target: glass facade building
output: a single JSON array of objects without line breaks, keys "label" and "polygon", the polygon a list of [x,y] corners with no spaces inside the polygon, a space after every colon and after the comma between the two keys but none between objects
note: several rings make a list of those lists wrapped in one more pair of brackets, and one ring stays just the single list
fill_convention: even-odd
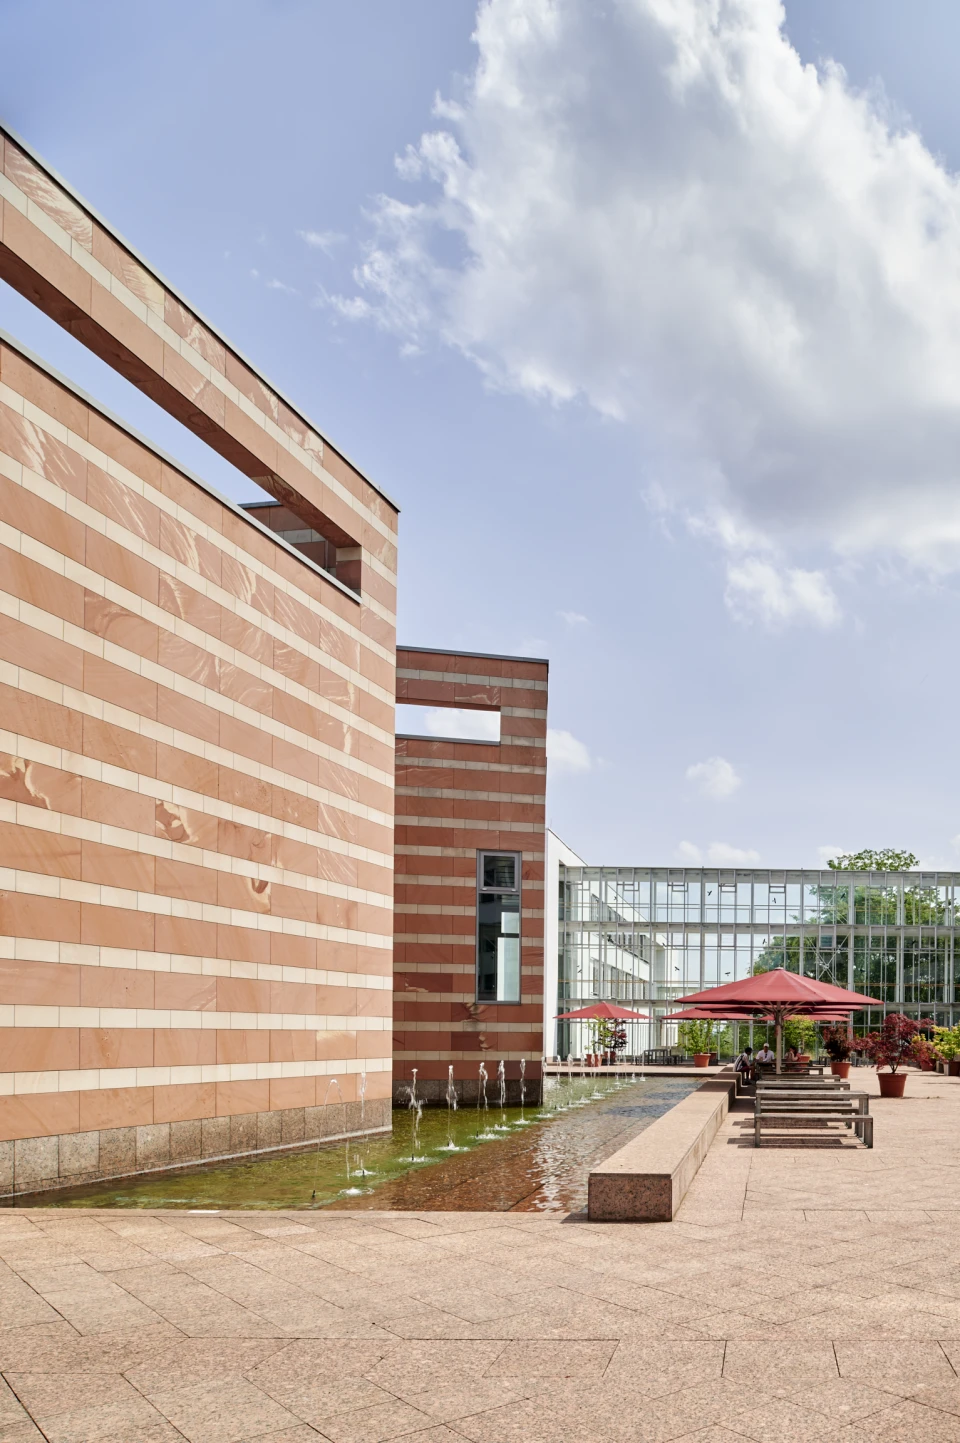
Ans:
[{"label": "glass facade building", "polygon": [[[745,869],[597,867],[559,865],[557,1012],[572,1010],[598,1000],[613,1001],[649,1016],[648,1024],[632,1024],[631,1052],[673,1041],[675,1033],[660,1020],[683,995],[778,966],[880,998],[883,1007],[853,1019],[856,1028],[875,1024],[883,1011],[898,1011],[947,1026],[960,1019],[960,956],[956,956],[960,890],[960,872],[891,873]],[[587,1044],[578,1025],[559,1023],[555,1048],[562,1056]]]}]

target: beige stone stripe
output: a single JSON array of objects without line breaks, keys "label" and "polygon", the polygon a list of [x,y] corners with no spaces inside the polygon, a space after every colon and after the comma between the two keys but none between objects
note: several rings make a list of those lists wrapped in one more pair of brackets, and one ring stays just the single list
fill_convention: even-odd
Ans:
[{"label": "beige stone stripe", "polygon": [[392,1067],[392,1058],[211,1064],[187,1066],[58,1070],[30,1072],[0,1073],[0,1096],[205,1083],[313,1077],[386,1072]]},{"label": "beige stone stripe", "polygon": [[370,905],[388,908],[393,906],[393,893],[378,893],[248,860],[228,854],[191,846],[63,813],[0,798],[0,822],[8,822],[35,830],[116,847],[127,853],[134,852],[167,860],[174,860],[207,870],[275,883],[318,895],[335,897]]},{"label": "beige stone stripe", "polygon": [[[392,665],[393,654],[335,611],[301,589],[168,496],[0,383],[0,400],[40,430],[45,431],[167,515],[248,570]],[[170,557],[46,478],[44,474],[0,452],[0,472],[75,519],[95,529],[142,558],[167,571],[172,565],[181,569],[170,572],[216,601],[218,595],[228,599],[222,603],[258,626],[264,624],[277,628],[276,635],[286,632],[282,626]],[[289,644],[307,645],[296,632]],[[393,613],[379,608],[391,623],[395,620]],[[37,466],[42,466],[42,453],[37,453]],[[251,531],[262,538],[257,527]]]},{"label": "beige stone stripe", "polygon": [[392,1027],[392,1017],[353,1014],[314,1014],[218,1011],[194,1009],[145,1009],[22,1004],[0,1004],[0,1027],[10,1028],[23,1027],[56,1029],[99,1028],[225,1031],[385,1031]]},{"label": "beige stone stripe", "polygon": [[[476,890],[477,881],[475,876],[432,875],[415,873],[404,873],[395,875],[395,886],[428,886],[462,888],[472,892]],[[522,884],[524,893],[533,890],[543,890],[544,885],[543,881],[524,879]]]},{"label": "beige stone stripe", "polygon": [[[269,832],[274,835],[315,845],[320,849],[390,869],[393,865],[393,856],[323,833],[281,820],[269,814],[257,812],[141,774],[58,748],[24,735],[0,730],[0,749],[24,760],[54,767],[69,775],[76,775],[202,812],[207,815]],[[300,781],[297,791],[335,810],[348,811],[339,795],[317,788],[321,796],[312,797],[309,785]],[[45,690],[34,690],[29,684],[22,689],[55,701]],[[182,746],[183,734],[174,732],[179,750],[191,750]],[[0,680],[9,680],[4,673],[5,663],[0,663]],[[33,681],[32,675],[20,668],[20,676]],[[190,754],[205,756],[205,751],[201,749]],[[197,851],[192,850],[194,861]]]},{"label": "beige stone stripe", "polygon": [[[499,688],[541,691],[546,692],[549,684],[542,680],[439,671],[417,670],[397,666],[397,680],[415,680]],[[430,706],[430,702],[413,702],[404,704]],[[403,653],[404,648],[398,646],[398,653]]]},{"label": "beige stone stripe", "polygon": [[491,819],[458,818],[409,815],[398,811],[395,818],[395,825],[398,830],[402,827],[425,827],[440,830],[484,830],[526,833],[543,833],[546,826],[542,823],[526,822]]},{"label": "beige stone stripe", "polygon": [[[393,746],[393,733],[378,727],[338,703],[329,702],[326,697],[280,672],[221,642],[218,638],[106,579],[46,545],[0,521],[0,543],[48,570],[142,618],[168,635],[187,641],[210,657],[230,664],[250,677],[315,708],[321,705],[324,712],[354,730],[358,730],[388,745]],[[392,707],[392,699],[380,688],[360,688],[353,673],[329,667],[321,659],[328,655],[311,647],[319,655],[312,659],[341,680]],[[157,666],[132,650],[129,655],[140,660],[140,672],[145,675]],[[37,626],[51,634],[50,627],[41,618]],[[52,562],[58,559],[63,563],[59,568]],[[233,704],[219,708],[230,711]],[[264,717],[265,713],[256,711],[255,716]],[[86,632],[95,638],[98,633]]]},{"label": "beige stone stripe", "polygon": [[[417,916],[475,916],[476,904],[460,905],[445,903],[397,903],[394,910],[397,914]],[[543,910],[522,906],[521,911],[522,918],[531,919],[543,916]]]},{"label": "beige stone stripe", "polygon": [[[150,328],[238,407],[268,436],[296,459],[360,519],[387,539],[395,542],[395,534],[378,515],[324,468],[317,455],[301,447],[185,340],[166,324],[161,310],[155,309],[139,298],[81,244],[35,203],[8,177],[0,172],[0,195],[19,211],[144,324]],[[151,275],[156,284],[160,308],[167,288]],[[322,455],[325,442],[316,432]],[[313,433],[312,425],[304,420],[305,426]],[[266,389],[272,391],[268,382],[262,382]],[[44,174],[37,161],[31,161]]]},{"label": "beige stone stripe", "polygon": [[117,948],[12,936],[0,934],[0,958],[77,966],[287,983],[352,987],[374,990],[392,990],[393,983],[390,971],[383,974],[305,968],[273,963],[257,963],[219,958]]},{"label": "beige stone stripe", "polygon": [[[101,721],[235,771],[239,771],[287,791],[293,791],[321,804],[355,816],[374,825],[393,826],[393,815],[388,813],[386,823],[377,821],[363,810],[364,804],[342,794],[292,776],[280,770],[140,715],[7,662],[0,660],[0,680],[15,688]],[[35,748],[45,748],[46,756],[33,755],[30,759],[46,761],[54,753],[77,757],[47,743],[35,742]],[[111,764],[98,762],[90,758],[84,774],[92,776],[91,767],[101,766],[103,774],[99,779],[108,780],[107,771]],[[339,765],[336,756],[322,759]],[[370,780],[380,783],[380,778],[373,776]],[[353,801],[352,811],[346,804]]]},{"label": "beige stone stripe", "polygon": [[[16,869],[0,868],[0,891],[99,905],[121,910],[245,928],[249,930],[387,949],[392,948],[392,932],[377,933],[338,927],[236,908],[228,908],[209,903],[197,903],[150,893],[110,887]],[[385,908],[385,926],[391,923],[391,912]]]},{"label": "beige stone stripe", "polygon": [[[238,702],[181,674],[141,656],[0,589],[0,614],[89,655],[100,658],[133,675],[166,688],[176,694],[206,706],[213,712],[230,717],[260,732],[296,747],[304,752],[366,776],[392,792],[394,781],[393,767],[380,769],[359,761],[347,751],[342,751]],[[378,729],[376,737],[368,726],[359,722],[346,730],[363,732],[386,747],[393,748],[393,735]],[[319,697],[303,688],[302,701],[329,716]],[[382,822],[389,820],[390,813],[378,812],[371,818]]]},{"label": "beige stone stripe", "polygon": [[[420,857],[440,857],[457,859],[476,858],[476,849],[433,846],[416,846],[407,844],[403,845],[398,844],[395,849],[395,856]],[[544,853],[523,848],[523,862],[544,861]],[[398,816],[397,821],[398,828],[404,819]],[[524,887],[536,884],[524,881]]]},{"label": "beige stone stripe", "polygon": [[491,792],[470,791],[448,788],[413,787],[397,786],[396,796],[410,796],[424,798],[441,798],[453,800],[467,800],[471,801],[534,805],[543,803],[543,793],[512,793],[495,791]]},{"label": "beige stone stripe", "polygon": [[[440,757],[422,757],[399,752],[396,764],[398,769],[413,767],[476,771],[489,771],[500,773],[546,775],[546,768],[524,764],[447,759]],[[432,740],[426,736],[417,740]]]},{"label": "beige stone stripe", "polygon": [[[394,705],[393,694],[336,657],[244,602],[240,597],[210,581],[163,550],[154,547],[87,504],[76,501],[90,516],[81,520],[99,534],[107,535],[133,554],[155,566],[163,574],[186,585],[230,614],[239,616],[263,632],[385,704]],[[40,565],[195,643],[214,655],[220,656],[264,679],[278,678],[273,684],[282,689],[287,678],[240,652],[223,644],[207,632],[166,611],[134,591],[104,577],[37,538],[0,521],[0,542]],[[323,618],[339,631],[347,632],[331,615]],[[324,608],[316,602],[310,609],[313,615],[324,616]],[[35,490],[22,481],[14,482],[33,495]],[[26,477],[36,475],[23,468]],[[119,541],[117,531],[126,541]]]}]

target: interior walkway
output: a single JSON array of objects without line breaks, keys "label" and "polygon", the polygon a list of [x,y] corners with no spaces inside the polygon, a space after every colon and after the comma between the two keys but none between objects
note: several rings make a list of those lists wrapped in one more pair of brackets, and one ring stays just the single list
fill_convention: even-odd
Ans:
[{"label": "interior walkway", "polygon": [[195,1214],[46,1210],[0,1211],[0,1443],[152,1443],[156,1440],[369,1443],[401,1437],[421,1443],[718,1443],[722,1440],[960,1442],[960,1081],[911,1073],[904,1102],[877,1100],[875,1149],[754,1149],[741,1142],[743,1115],[733,1115],[718,1139],[674,1224],[605,1225],[525,1214]]}]

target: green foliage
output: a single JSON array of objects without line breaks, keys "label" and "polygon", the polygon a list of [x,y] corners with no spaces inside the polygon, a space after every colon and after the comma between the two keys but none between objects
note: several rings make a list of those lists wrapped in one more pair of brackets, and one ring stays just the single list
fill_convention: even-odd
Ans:
[{"label": "green foliage", "polygon": [[800,1053],[812,1053],[816,1044],[816,1028],[814,1022],[808,1018],[798,1018],[787,1019],[783,1026],[783,1042],[784,1048],[793,1047]]},{"label": "green foliage", "polygon": [[717,1050],[716,1024],[708,1020],[683,1022],[678,1025],[678,1043],[688,1054],[709,1053]]},{"label": "green foliage", "polygon": [[909,871],[916,867],[919,859],[911,852],[890,848],[882,849],[864,849],[856,853],[842,854],[838,858],[827,860],[829,869],[847,871],[883,871],[896,872]]},{"label": "green foliage", "polygon": [[945,1060],[950,1061],[960,1056],[960,1023],[952,1028],[934,1028],[933,1035],[933,1045],[936,1050]]},{"label": "green foliage", "polygon": [[622,1023],[612,1019],[594,1019],[591,1023],[593,1034],[595,1052],[601,1052],[613,1050],[622,1051],[626,1045],[626,1032]]}]

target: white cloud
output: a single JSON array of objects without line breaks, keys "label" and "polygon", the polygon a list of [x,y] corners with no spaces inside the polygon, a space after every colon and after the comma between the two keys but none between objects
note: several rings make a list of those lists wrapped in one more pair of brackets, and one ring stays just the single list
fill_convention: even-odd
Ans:
[{"label": "white cloud", "polygon": [[719,756],[715,756],[688,766],[685,773],[687,780],[695,784],[703,795],[713,800],[722,800],[728,798],[740,787],[742,779],[728,760]]},{"label": "white cloud", "polygon": [[840,609],[836,596],[822,572],[790,568],[779,570],[771,563],[756,557],[748,557],[743,562],[728,564],[725,601],[735,616],[742,620],[758,620],[772,628],[796,621],[807,620],[822,628],[834,627],[840,618]]},{"label": "white cloud", "polygon": [[500,742],[500,713],[470,709],[444,708],[430,708],[423,714],[427,731],[430,735],[471,740],[485,740]]},{"label": "white cloud", "polygon": [[551,767],[557,771],[572,773],[582,773],[592,770],[593,762],[587,747],[568,731],[548,729],[546,747],[547,758]]},{"label": "white cloud", "polygon": [[838,845],[824,845],[817,848],[820,869],[823,870],[827,869],[829,861],[843,855],[848,854],[854,849]]},{"label": "white cloud", "polygon": [[297,234],[309,247],[320,250],[329,257],[333,254],[334,249],[346,240],[346,235],[332,230],[317,231],[313,230],[298,230]]},{"label": "white cloud", "polygon": [[589,625],[589,619],[586,615],[572,611],[561,610],[557,613],[570,627],[575,628]]},{"label": "white cloud", "polygon": [[406,151],[398,170],[419,189],[411,202],[383,196],[357,282],[362,300],[340,300],[344,313],[371,317],[415,350],[438,338],[472,358],[490,382],[557,403],[584,397],[600,414],[625,420],[644,438],[650,489],[682,514],[710,516],[716,532],[759,541],[730,570],[728,594],[739,615],[830,626],[840,613],[824,570],[831,557],[885,553],[936,571],[960,566],[960,183],[874,92],[857,91],[837,65],[804,66],[786,36],[776,0],[483,0],[477,16],[478,63],[460,106],[438,106],[438,128]]},{"label": "white cloud", "polygon": [[290,294],[298,294],[297,289],[289,285],[276,278],[272,278],[266,282],[266,288]]},{"label": "white cloud", "polygon": [[704,849],[688,841],[681,841],[676,850],[677,860],[687,866],[713,866],[722,867],[755,866],[760,862],[760,855],[756,850],[739,848],[723,842],[712,842]]}]

